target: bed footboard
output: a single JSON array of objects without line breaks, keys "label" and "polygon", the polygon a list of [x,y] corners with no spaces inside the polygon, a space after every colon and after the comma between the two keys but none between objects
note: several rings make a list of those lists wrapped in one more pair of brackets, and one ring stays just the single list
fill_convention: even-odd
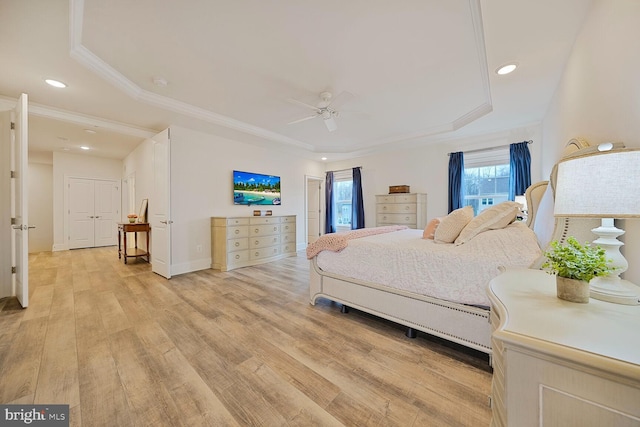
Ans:
[{"label": "bed footboard", "polygon": [[449,302],[394,289],[376,284],[343,277],[322,271],[317,265],[314,258],[310,262],[310,302],[313,306],[318,298],[323,297],[414,329],[440,337],[491,355],[491,327],[489,321],[489,310]]}]

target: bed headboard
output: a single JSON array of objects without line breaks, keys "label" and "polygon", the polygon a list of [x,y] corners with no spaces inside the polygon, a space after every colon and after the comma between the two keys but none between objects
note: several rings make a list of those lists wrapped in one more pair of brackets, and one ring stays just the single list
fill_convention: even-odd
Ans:
[{"label": "bed headboard", "polygon": [[[557,176],[557,163],[551,173],[549,181],[542,181],[531,185],[524,194],[527,198],[528,216],[527,225],[535,231],[543,251],[547,249],[549,243],[556,240],[563,244],[569,236],[573,236],[580,242],[591,242],[597,237],[590,231],[600,225],[600,219],[581,218],[553,217],[553,198]],[[569,141],[562,154],[562,159],[590,153],[597,150],[597,146],[592,146],[585,139],[577,138]],[[541,257],[529,267],[539,269],[544,261],[545,257]],[[624,148],[624,143],[614,143],[614,148]]]}]

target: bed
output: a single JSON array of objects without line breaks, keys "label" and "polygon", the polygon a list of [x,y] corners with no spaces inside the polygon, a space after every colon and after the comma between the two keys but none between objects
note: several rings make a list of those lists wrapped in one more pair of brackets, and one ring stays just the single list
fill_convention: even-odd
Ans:
[{"label": "bed", "polygon": [[[351,307],[397,323],[407,327],[407,336],[415,337],[415,331],[421,331],[478,350],[491,356],[491,331],[486,287],[489,280],[505,269],[519,267],[539,268],[543,261],[542,250],[552,240],[562,241],[571,234],[580,240],[594,240],[590,230],[599,224],[597,220],[553,218],[553,185],[556,175],[552,173],[550,180],[534,184],[527,191],[528,218],[526,222],[515,221],[504,227],[480,232],[461,244],[437,244],[422,238],[423,230],[400,229],[382,232],[350,239],[339,252],[324,250],[310,257],[310,304],[314,306],[319,297],[342,303],[344,313]],[[568,143],[563,157],[572,155],[578,149],[582,152],[591,148],[584,140],[573,139]],[[493,252],[486,258],[473,259],[472,252],[485,250],[486,245],[499,245],[502,251]],[[417,252],[417,248],[440,246],[432,255],[437,260],[426,262]],[[429,265],[423,269],[406,273],[411,263]],[[418,283],[430,281],[430,289],[425,292]],[[441,270],[442,277],[432,279],[434,268]],[[374,252],[386,252],[387,258],[374,258]],[[466,291],[466,286],[473,282],[473,289]],[[475,265],[473,274],[466,266]]]}]

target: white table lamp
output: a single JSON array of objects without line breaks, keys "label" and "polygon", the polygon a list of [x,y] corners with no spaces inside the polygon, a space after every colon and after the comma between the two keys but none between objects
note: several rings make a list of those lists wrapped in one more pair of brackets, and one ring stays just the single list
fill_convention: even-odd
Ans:
[{"label": "white table lamp", "polygon": [[612,144],[603,144],[598,148],[600,152],[567,159],[559,163],[556,185],[554,212],[555,217],[570,217],[601,218],[602,222],[601,226],[592,230],[599,237],[593,243],[605,249],[607,258],[613,261],[609,264],[616,269],[607,276],[595,278],[590,282],[590,297],[619,304],[635,305],[640,304],[640,287],[618,277],[628,269],[628,262],[619,251],[623,243],[616,238],[625,232],[614,226],[614,219],[631,218],[640,218],[640,193],[637,189],[640,182],[640,149],[620,149],[612,150]]}]

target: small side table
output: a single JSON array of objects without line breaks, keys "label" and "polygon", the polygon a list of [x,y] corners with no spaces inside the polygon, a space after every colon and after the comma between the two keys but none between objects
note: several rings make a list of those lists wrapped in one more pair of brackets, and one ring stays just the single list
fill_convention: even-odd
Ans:
[{"label": "small side table", "polygon": [[[127,257],[146,257],[146,261],[150,263],[149,243],[150,223],[118,223],[118,256],[120,260],[124,254],[124,263],[127,264]],[[146,233],[146,251],[138,248],[137,238],[137,234],[142,232]],[[135,245],[134,249],[130,249],[128,254],[127,241],[127,233],[131,233],[134,233]],[[121,232],[123,235],[123,245],[124,249],[122,249],[121,242]]]}]

